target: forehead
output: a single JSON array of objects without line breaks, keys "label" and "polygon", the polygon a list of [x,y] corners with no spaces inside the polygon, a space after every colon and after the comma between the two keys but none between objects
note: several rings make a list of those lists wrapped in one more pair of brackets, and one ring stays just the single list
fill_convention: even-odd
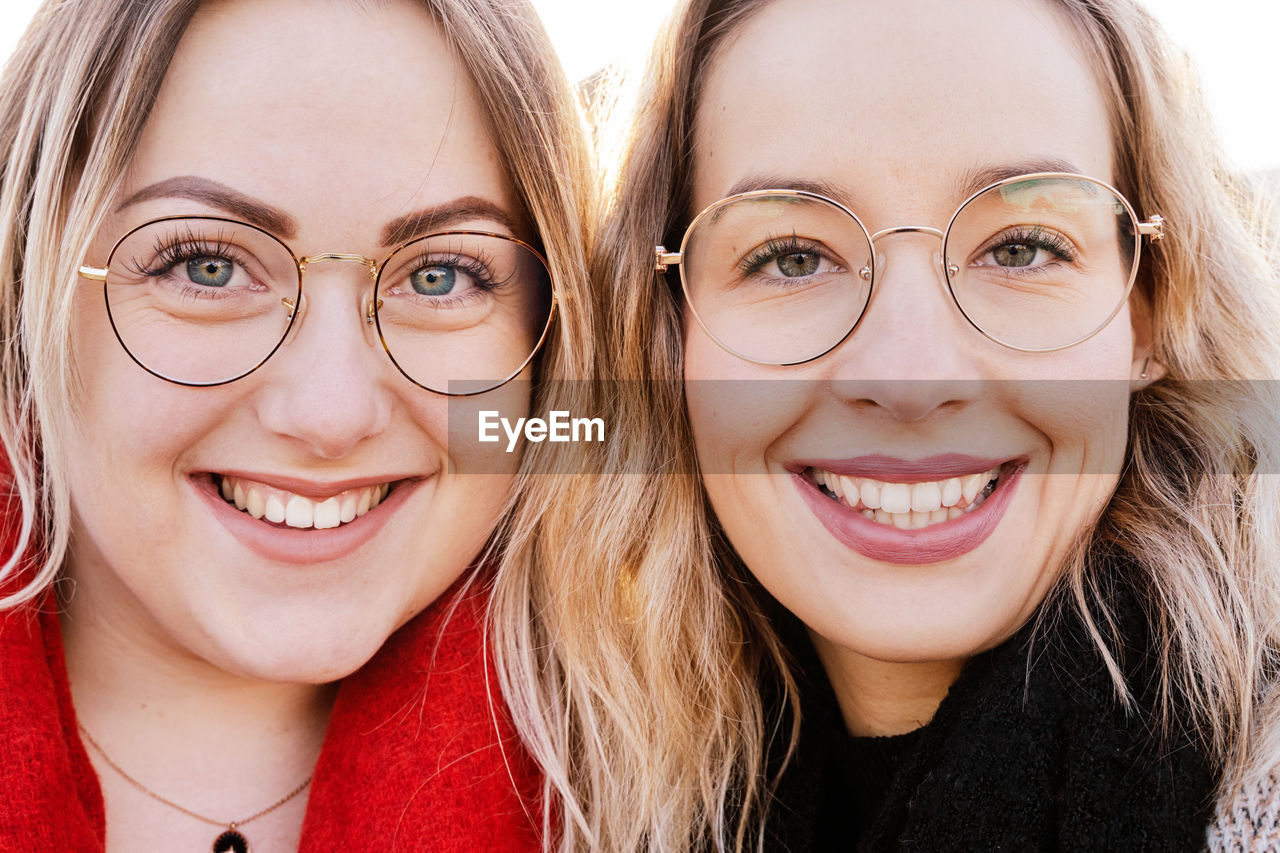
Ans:
[{"label": "forehead", "polygon": [[421,4],[406,2],[358,4],[341,0],[231,0],[202,5],[182,38],[135,153],[121,196],[155,182],[187,174],[210,179],[293,214],[306,238],[343,241],[367,236],[378,224],[427,203],[460,196],[480,196],[512,209],[511,189],[469,77],[438,25]]},{"label": "forehead", "polygon": [[1045,0],[898,0],[888,3],[860,0],[776,0],[754,13],[720,50],[710,66],[695,120],[695,210],[754,180],[801,180],[825,186],[861,213],[883,208],[886,215],[944,216],[964,198],[971,177],[987,169],[1055,161],[1110,182],[1112,149],[1108,116],[1097,80],[1069,22]]}]

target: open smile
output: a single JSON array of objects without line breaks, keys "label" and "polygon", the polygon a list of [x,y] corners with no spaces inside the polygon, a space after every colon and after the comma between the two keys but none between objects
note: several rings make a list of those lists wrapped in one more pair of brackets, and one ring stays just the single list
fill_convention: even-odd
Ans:
[{"label": "open smile", "polygon": [[823,525],[842,543],[873,559],[896,563],[921,564],[948,560],[978,547],[997,526],[1011,500],[1027,461],[1023,458],[1001,461],[951,455],[918,462],[896,462],[883,457],[867,457],[863,460],[816,461],[791,468],[802,497]]},{"label": "open smile", "polygon": [[246,472],[207,472],[189,476],[194,492],[212,512],[212,517],[241,543],[259,555],[272,561],[309,566],[345,557],[368,544],[399,509],[436,482],[436,476],[374,477],[325,483]]},{"label": "open smile", "polygon": [[332,529],[351,522],[377,507],[389,495],[394,483],[388,482],[346,489],[331,495],[320,497],[307,496],[242,477],[214,474],[214,479],[224,500],[256,519],[300,529]]}]

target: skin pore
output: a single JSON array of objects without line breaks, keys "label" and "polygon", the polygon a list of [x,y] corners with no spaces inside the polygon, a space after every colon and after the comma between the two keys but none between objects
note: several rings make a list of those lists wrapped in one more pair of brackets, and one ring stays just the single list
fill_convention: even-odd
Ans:
[{"label": "skin pore", "polygon": [[[780,367],[749,363],[721,349],[686,310],[686,395],[706,491],[730,541],[762,585],[805,624],[837,694],[848,730],[857,735],[903,733],[928,722],[966,660],[1006,639],[1031,616],[1114,489],[1126,444],[1128,394],[1160,375],[1156,364],[1139,380],[1150,349],[1145,314],[1135,298],[1096,336],[1068,349],[1046,353],[1016,352],[984,338],[964,318],[948,293],[938,265],[939,240],[930,234],[902,232],[876,242],[879,266],[871,301],[855,332],[834,350],[808,364]],[[1111,126],[1099,86],[1068,24],[1046,3],[1029,0],[980,0],[962,5],[926,0],[891,3],[777,0],[751,15],[711,63],[696,116],[692,213],[746,186],[817,187],[858,215],[870,233],[909,224],[942,229],[983,175],[1069,171],[1113,182]],[[1001,515],[986,539],[927,562],[876,558],[838,539],[813,509],[824,500],[796,474],[807,459],[878,460],[886,483],[947,479],[923,469],[952,453],[1007,464]],[[1055,380],[1115,380],[1087,386]]]},{"label": "skin pore", "polygon": [[[80,386],[68,468],[74,516],[63,629],[71,687],[79,720],[119,766],[159,795],[215,820],[240,820],[274,803],[310,775],[324,735],[337,681],[364,664],[392,632],[441,595],[467,568],[490,534],[511,488],[512,472],[492,460],[492,450],[448,434],[451,416],[475,423],[474,409],[500,407],[518,413],[528,402],[517,382],[475,398],[448,399],[415,386],[398,372],[362,316],[373,285],[363,265],[337,262],[310,265],[304,277],[305,312],[282,347],[255,373],[224,386],[191,389],[160,380],[134,365],[112,334],[99,287],[88,283],[77,294],[74,319]],[[259,221],[300,256],[340,251],[381,259],[404,238],[414,212],[445,205],[458,214],[445,227],[530,236],[471,84],[430,13],[417,4],[232,0],[203,4],[183,37],[126,176],[85,263],[103,267],[117,238],[149,219],[182,213]],[[333,530],[285,530],[250,517],[220,498],[216,485],[225,475],[320,499],[354,488],[390,487],[384,500],[364,516]],[[124,850],[144,838],[149,849],[207,849],[218,830],[165,806],[128,784],[90,749],[107,802],[108,850]],[[255,853],[296,850],[306,803],[305,794],[245,828]]]}]

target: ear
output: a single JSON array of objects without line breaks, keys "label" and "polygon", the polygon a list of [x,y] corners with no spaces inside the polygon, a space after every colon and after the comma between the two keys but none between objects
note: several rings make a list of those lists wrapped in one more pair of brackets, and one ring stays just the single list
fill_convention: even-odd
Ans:
[{"label": "ear", "polygon": [[1129,306],[1133,337],[1133,358],[1131,366],[1130,387],[1131,393],[1141,390],[1166,375],[1167,371],[1164,365],[1154,358],[1154,335],[1152,311],[1150,301],[1145,294],[1135,290],[1130,299]]}]

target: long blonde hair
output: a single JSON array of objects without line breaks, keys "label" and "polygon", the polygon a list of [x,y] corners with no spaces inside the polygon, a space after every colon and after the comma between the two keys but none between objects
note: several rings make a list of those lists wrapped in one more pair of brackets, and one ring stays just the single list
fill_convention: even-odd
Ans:
[{"label": "long blonde hair", "polygon": [[[200,3],[196,0],[52,0],[41,7],[5,69],[0,87],[0,434],[13,476],[8,523],[18,516],[18,549],[0,566],[1,610],[38,597],[59,574],[70,534],[69,490],[61,461],[67,451],[65,427],[75,415],[76,381],[70,318],[77,269],[130,160],[181,36]],[[536,15],[526,0],[421,0],[440,24],[461,66],[469,72],[494,142],[547,258],[558,295],[558,322],[535,363],[535,377],[586,378],[593,362],[593,328],[586,248],[596,203],[582,112]],[[563,408],[554,398],[562,384],[538,382],[536,406]]]},{"label": "long blonde hair", "polygon": [[[544,485],[545,510],[518,516],[511,532],[504,587],[495,603],[506,691],[527,742],[547,771],[546,808],[558,811],[560,849],[664,850],[760,848],[774,757],[794,745],[796,698],[786,655],[761,606],[759,591],[724,544],[696,476],[682,386],[682,330],[679,288],[654,276],[653,245],[676,246],[690,215],[693,119],[707,69],[728,38],[765,0],[685,0],[652,56],[594,257],[609,364],[612,446],[597,470]],[[1155,22],[1131,0],[1050,0],[1073,23],[1094,67],[1114,121],[1117,187],[1141,210],[1159,210],[1168,222],[1167,236],[1146,257],[1138,286],[1153,308],[1156,356],[1169,375],[1132,398],[1130,447],[1119,485],[1088,546],[1066,567],[1054,599],[1082,615],[1112,672],[1119,702],[1131,699],[1113,653],[1116,629],[1095,561],[1107,548],[1132,555],[1131,584],[1150,619],[1158,653],[1159,722],[1193,726],[1231,777],[1242,772],[1254,701],[1269,685],[1267,655],[1278,646],[1276,568],[1280,561],[1280,518],[1274,472],[1280,472],[1275,414],[1280,403],[1265,381],[1279,372],[1277,286],[1245,214],[1246,190],[1219,154],[1189,66],[1163,39]],[[762,688],[782,702],[765,703]]]}]

